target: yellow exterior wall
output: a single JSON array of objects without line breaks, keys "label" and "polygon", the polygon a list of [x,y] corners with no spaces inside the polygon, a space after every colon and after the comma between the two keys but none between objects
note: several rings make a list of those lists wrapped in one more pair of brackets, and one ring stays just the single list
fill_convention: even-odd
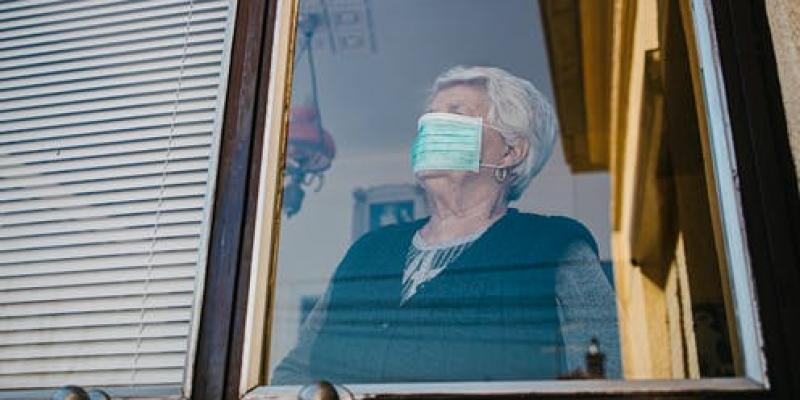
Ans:
[{"label": "yellow exterior wall", "polygon": [[796,174],[800,178],[800,0],[770,0],[765,2],[770,26],[780,81],[790,143],[795,164]]},{"label": "yellow exterior wall", "polygon": [[[632,256],[630,246],[631,241],[632,207],[622,207],[620,209],[618,230],[613,233],[615,274],[622,346],[624,375],[627,379],[642,379],[670,376],[670,359],[663,359],[669,352],[654,352],[650,350],[664,345],[665,338],[653,332],[664,332],[651,326],[658,321],[666,321],[665,308],[659,288],[655,287],[641,271],[630,263]],[[613,109],[613,113],[626,119],[625,131],[617,132],[614,136],[626,142],[621,146],[628,151],[612,153],[612,157],[620,157],[620,161],[612,160],[611,165],[622,165],[620,179],[615,185],[621,185],[617,201],[623,204],[632,204],[634,195],[635,166],[637,154],[634,150],[638,148],[640,110],[642,106],[642,88],[644,84],[645,51],[659,47],[657,4],[655,0],[638,1],[634,25],[633,42],[631,52],[630,71],[614,71],[628,76],[628,93],[619,93],[620,97],[627,97],[627,101],[615,104],[624,104],[626,109]],[[626,28],[618,24],[615,29],[620,31]]]},{"label": "yellow exterior wall", "polygon": [[[705,141],[704,109],[698,106],[704,97],[691,76],[699,68],[691,63],[693,32],[686,29],[692,14],[683,13],[678,2],[639,1],[633,21],[615,26],[616,31],[632,31],[627,62],[614,61],[627,67],[615,69],[614,83],[627,80],[629,86],[620,90],[611,112],[624,122],[613,129],[611,169],[612,180],[613,252],[623,357],[623,369],[626,379],[676,379],[706,376],[730,376],[735,362],[724,348],[735,342],[735,328],[723,329],[713,324],[731,322],[732,311],[725,309],[725,262],[717,253],[722,245],[714,240],[719,224],[715,217],[713,172],[704,161],[710,159]],[[702,313],[703,329],[696,331],[694,312]]]},{"label": "yellow exterior wall", "polygon": [[[692,17],[687,1],[632,0],[612,0],[613,17],[609,17],[608,10],[589,0],[578,0],[572,11],[579,17],[581,46],[554,53],[559,65],[581,59],[583,95],[575,94],[575,85],[567,77],[554,83],[557,95],[585,100],[586,125],[596,127],[587,131],[589,146],[607,146],[611,189],[612,252],[624,375],[625,379],[670,379],[729,376],[736,365],[736,333],[733,324],[726,330],[717,326],[732,322],[732,311],[723,306],[731,304],[728,296],[724,255],[717,254],[724,245],[718,236],[719,224],[715,199],[713,170],[703,160],[710,160],[706,136],[703,97],[695,76],[699,70],[694,59]],[[563,19],[549,23],[551,37],[561,37],[572,31],[558,24]],[[583,112],[570,109],[559,116],[569,122],[584,118]],[[611,42],[610,52],[597,52],[592,43]],[[585,152],[572,155],[587,164]],[[695,328],[695,321],[707,321],[700,331]],[[601,92],[608,102],[598,101]],[[733,355],[725,353],[726,344]]]}]

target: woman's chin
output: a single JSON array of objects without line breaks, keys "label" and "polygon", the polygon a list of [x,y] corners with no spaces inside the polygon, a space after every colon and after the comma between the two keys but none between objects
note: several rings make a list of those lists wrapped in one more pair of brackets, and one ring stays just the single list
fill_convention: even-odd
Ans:
[{"label": "woman's chin", "polygon": [[463,186],[470,178],[474,173],[467,171],[443,170],[426,170],[416,172],[415,175],[417,182],[427,191],[436,193],[440,193],[443,191],[450,191],[454,188]]}]

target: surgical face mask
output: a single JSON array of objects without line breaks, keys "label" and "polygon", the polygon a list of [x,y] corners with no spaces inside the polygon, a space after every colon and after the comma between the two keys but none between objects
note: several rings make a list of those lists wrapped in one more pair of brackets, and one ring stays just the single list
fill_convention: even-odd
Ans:
[{"label": "surgical face mask", "polygon": [[421,116],[418,121],[418,130],[416,138],[411,148],[411,161],[414,172],[426,170],[445,170],[478,172],[480,167],[502,168],[501,166],[480,163],[480,158],[483,127],[483,118],[446,113],[428,113]]}]

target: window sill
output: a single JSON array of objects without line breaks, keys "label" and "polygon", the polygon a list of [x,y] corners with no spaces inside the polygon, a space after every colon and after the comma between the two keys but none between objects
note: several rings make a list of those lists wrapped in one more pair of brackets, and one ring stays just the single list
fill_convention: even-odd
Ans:
[{"label": "window sill", "polygon": [[[693,396],[723,395],[730,394],[739,397],[746,394],[764,393],[768,387],[747,378],[711,378],[692,380],[584,380],[580,381],[570,380],[514,382],[425,383],[401,384],[365,384],[347,385],[347,389],[353,393],[356,398],[406,398],[429,397],[495,396],[502,397],[510,395],[555,398],[593,396],[629,396],[633,397],[674,395]],[[296,397],[301,386],[259,386],[243,396],[245,400],[260,400]]]}]

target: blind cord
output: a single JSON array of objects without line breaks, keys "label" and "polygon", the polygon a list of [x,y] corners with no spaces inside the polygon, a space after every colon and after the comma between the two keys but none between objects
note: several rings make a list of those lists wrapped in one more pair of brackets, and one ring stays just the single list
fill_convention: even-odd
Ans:
[{"label": "blind cord", "polygon": [[190,0],[187,15],[186,23],[184,27],[184,42],[179,67],[175,95],[171,117],[167,144],[164,161],[162,167],[161,177],[157,199],[153,231],[148,251],[145,276],[143,284],[143,291],[138,324],[138,330],[132,363],[131,380],[130,386],[135,387],[139,365],[139,361],[145,326],[145,316],[147,309],[148,291],[150,284],[155,257],[161,213],[166,187],[166,182],[168,175],[168,168],[174,142],[175,130],[185,67],[188,51],[193,12],[194,0]]}]

